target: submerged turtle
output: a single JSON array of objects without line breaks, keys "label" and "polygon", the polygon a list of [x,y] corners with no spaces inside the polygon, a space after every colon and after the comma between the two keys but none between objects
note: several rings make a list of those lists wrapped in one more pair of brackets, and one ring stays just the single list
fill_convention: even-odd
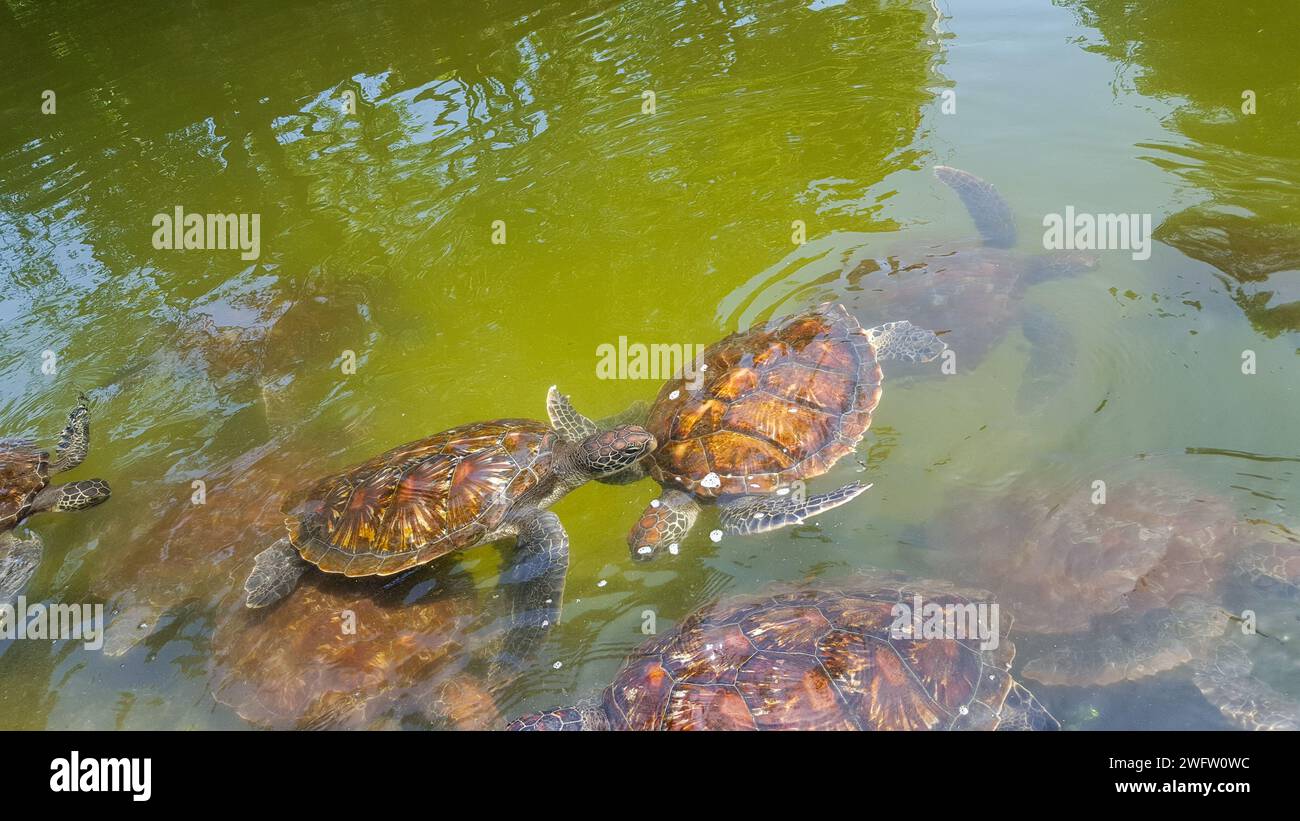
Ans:
[{"label": "submerged turtle", "polygon": [[[1050,395],[1050,387],[1070,372],[1066,365],[1074,355],[1071,337],[1049,313],[1022,310],[1025,291],[1033,285],[1096,268],[1097,260],[1093,254],[1069,251],[1025,256],[1012,250],[1018,237],[1011,209],[992,184],[965,171],[942,165],[934,167],[935,177],[955,191],[972,218],[983,243],[978,247],[947,247],[928,253],[922,263],[900,263],[896,259],[860,261],[845,277],[861,294],[850,301],[850,309],[862,322],[873,322],[886,315],[906,315],[916,322],[940,332],[956,354],[958,368],[975,368],[1010,329],[1019,326],[1030,347],[1030,357],[1020,391],[1019,405],[1027,409]],[[881,271],[889,275],[870,276]]]},{"label": "submerged turtle", "polygon": [[908,638],[911,621],[898,608],[913,606],[917,595],[928,605],[967,609],[989,601],[987,593],[961,589],[942,582],[907,582],[898,578],[867,576],[813,587],[782,585],[759,595],[732,598],[694,612],[672,631],[648,642],[628,659],[600,700],[522,717],[509,724],[513,730],[904,730],[1059,729],[1059,724],[1031,693],[1008,674],[1016,650],[999,624],[984,623],[999,640],[984,642],[979,638]]},{"label": "submerged turtle", "polygon": [[[619,481],[634,480],[649,473],[666,491],[647,508],[628,536],[633,559],[651,559],[666,549],[673,553],[697,520],[702,502],[717,501],[723,533],[737,535],[765,532],[796,523],[850,501],[870,486],[854,482],[827,493],[810,496],[790,492],[794,483],[820,476],[856,447],[869,426],[882,392],[882,360],[925,362],[937,357],[946,347],[934,334],[900,320],[866,330],[839,304],[828,304],[732,335],[706,348],[696,365],[697,375],[689,379],[685,373],[665,383],[647,413],[646,427],[660,445],[651,458],[618,476]],[[553,424],[573,438],[597,430],[597,424],[577,412],[553,387],[547,406]]]},{"label": "submerged turtle", "polygon": [[423,577],[377,591],[360,591],[345,582],[321,578],[308,579],[282,607],[250,612],[241,602],[225,601],[212,639],[214,673],[211,687],[214,697],[251,723],[276,729],[377,728],[424,726],[486,729],[501,725],[492,694],[484,681],[470,671],[469,664],[479,646],[481,608],[477,607],[472,582],[461,572],[422,596],[414,588],[428,586]]},{"label": "submerged turtle", "polygon": [[12,600],[22,592],[36,571],[42,550],[41,539],[34,534],[24,540],[14,534],[13,529],[30,515],[41,512],[81,510],[101,503],[110,497],[110,488],[103,479],[82,480],[59,485],[50,485],[50,476],[76,468],[87,456],[89,444],[89,412],[83,396],[71,413],[60,436],[53,461],[48,453],[23,440],[0,440],[0,603]]},{"label": "submerged turtle", "polygon": [[861,234],[848,241],[848,234],[835,234],[809,243],[757,276],[725,301],[724,306],[748,306],[743,316],[775,308],[789,298],[806,299],[809,287],[817,289],[845,302],[850,312],[866,327],[902,315],[918,325],[935,330],[954,351],[958,371],[974,368],[1017,325],[1030,345],[1030,358],[1017,402],[1022,408],[1031,409],[1052,393],[1050,389],[1067,375],[1074,352],[1070,334],[1047,312],[1025,310],[1024,297],[1030,286],[1096,268],[1097,257],[1084,252],[1017,253],[1017,232],[1010,207],[991,184],[970,173],[946,166],[935,166],[936,177],[956,192],[974,221],[982,243],[972,246],[947,244],[927,250],[920,258],[913,247],[890,252],[882,258],[866,256],[868,248],[878,243],[880,234]]},{"label": "submerged turtle", "polygon": [[[996,501],[981,500],[958,508],[936,523],[937,544],[955,547],[947,561],[968,582],[990,588],[1016,615],[1018,630],[1060,636],[1051,650],[1025,664],[1023,677],[1049,685],[1101,685],[1138,680],[1187,665],[1199,690],[1229,718],[1244,726],[1300,728],[1300,706],[1250,676],[1249,642],[1234,636],[1243,621],[1224,605],[1242,587],[1256,597],[1261,591],[1294,599],[1300,589],[1300,545],[1269,540],[1257,524],[1239,521],[1228,502],[1203,494],[1174,476],[1159,473],[1108,488],[1105,504],[1095,504],[1090,486],[1052,490],[1029,478]],[[1238,697],[1253,692],[1251,706],[1243,707]]]},{"label": "submerged turtle", "polygon": [[[545,509],[584,482],[628,468],[654,448],[655,438],[637,425],[573,436],[528,419],[504,419],[461,426],[397,447],[346,472],[319,480],[298,502],[289,505],[289,535],[258,554],[245,586],[248,608],[264,607],[288,595],[307,566],[350,577],[391,575],[463,548],[514,536],[517,540],[517,559],[501,581],[510,588],[515,615],[520,621],[516,641],[530,644],[558,618],[568,555],[568,537],[556,514]],[[508,639],[506,653],[521,657],[522,650]]]}]

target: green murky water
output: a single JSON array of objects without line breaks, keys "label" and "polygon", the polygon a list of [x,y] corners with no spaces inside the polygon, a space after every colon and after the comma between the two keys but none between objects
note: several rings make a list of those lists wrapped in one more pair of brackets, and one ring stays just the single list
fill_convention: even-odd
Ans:
[{"label": "green murky water", "polygon": [[[1015,312],[971,310],[973,327],[995,326],[987,355],[945,378],[913,372],[892,378],[859,457],[876,489],[800,528],[712,544],[708,517],[673,559],[633,565],[623,536],[657,487],[588,485],[555,506],[573,542],[564,618],[532,671],[499,694],[503,714],[568,702],[603,685],[641,636],[646,610],[667,626],[712,597],[782,581],[883,566],[932,576],[946,547],[922,536],[924,524],[967,493],[1003,489],[1023,473],[1062,483],[1091,480],[1138,454],[1159,454],[1242,514],[1282,531],[1297,528],[1300,316],[1300,8],[1284,0],[1225,10],[1217,3],[1038,2],[656,3],[568,2],[250,4],[240,13],[216,4],[38,2],[0,3],[0,432],[51,439],[80,390],[93,398],[93,453],[75,476],[110,478],[115,498],[91,512],[31,519],[48,549],[27,596],[46,602],[104,602],[126,639],[109,654],[69,642],[0,642],[0,728],[239,727],[248,723],[211,694],[232,681],[231,647],[260,631],[302,628],[249,620],[232,605],[253,554],[280,534],[279,500],[301,482],[456,423],[505,416],[543,417],[545,389],[555,382],[596,416],[654,396],[658,382],[597,379],[596,348],[610,342],[707,344],[751,322],[830,298],[869,310],[874,290],[849,274],[850,262],[905,265],[975,241],[964,209],[928,170],[954,164],[993,181],[1014,208],[1022,252],[1037,254],[1044,213],[1150,213],[1157,233],[1149,260],[1104,250],[1094,271],[1033,286]],[[385,651],[405,612],[457,596],[459,620],[433,612],[429,645],[466,648],[438,659],[432,679],[465,669],[493,600],[499,552],[485,545],[384,585],[321,589],[386,601],[374,642]],[[1035,688],[1070,728],[1229,726],[1178,673],[1107,688]],[[153,217],[179,206],[196,213],[259,213],[260,258],[244,261],[237,250],[156,250]],[[1017,400],[1032,352],[1021,319],[1054,318],[1050,340],[1068,339],[1063,374],[1028,408]],[[1262,653],[1255,674],[1300,698],[1300,653]],[[361,723],[441,726],[401,700]],[[864,477],[862,465],[845,459],[816,488]],[[391,669],[369,666],[402,692],[426,674]],[[1271,631],[1296,632],[1295,608],[1265,611]],[[792,244],[792,221],[805,222],[808,245]],[[1257,373],[1241,373],[1245,350],[1254,351]],[[1243,90],[1254,92],[1256,113],[1242,114]]]}]

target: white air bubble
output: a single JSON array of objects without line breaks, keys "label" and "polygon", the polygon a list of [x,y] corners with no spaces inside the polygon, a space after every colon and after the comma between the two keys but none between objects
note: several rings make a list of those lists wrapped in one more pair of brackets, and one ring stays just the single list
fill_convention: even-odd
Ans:
[{"label": "white air bubble", "polygon": [[679,554],[679,544],[675,543],[669,545],[668,550],[670,554],[675,555]]},{"label": "white air bubble", "polygon": [[784,487],[776,489],[776,494],[780,496],[788,495],[791,489]]},{"label": "white air bubble", "polygon": [[721,484],[720,477],[715,472],[711,472],[701,479],[700,484],[702,487],[709,488],[718,488]]},{"label": "white air bubble", "polygon": [[638,548],[638,554],[643,555],[647,555],[652,552],[652,548],[649,545]]},{"label": "white air bubble", "polygon": [[597,584],[598,587],[602,588],[606,586],[607,584],[607,580],[601,579]]},{"label": "white air bubble", "polygon": [[657,508],[661,506],[660,500],[656,499],[650,502],[650,506],[653,508]]},{"label": "white air bubble", "polygon": [[557,661],[552,665],[554,669],[561,669],[562,665],[562,661]]},{"label": "white air bubble", "polygon": [[721,541],[724,535],[723,531],[716,529],[710,532],[709,537],[712,542],[717,543]]},{"label": "white air bubble", "polygon": [[674,389],[669,396],[670,400],[676,400],[680,395],[680,391]]}]

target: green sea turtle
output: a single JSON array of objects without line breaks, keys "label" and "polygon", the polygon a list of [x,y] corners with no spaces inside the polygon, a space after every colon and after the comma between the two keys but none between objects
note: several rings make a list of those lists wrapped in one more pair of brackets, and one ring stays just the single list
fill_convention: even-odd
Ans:
[{"label": "green sea turtle", "polygon": [[1141,479],[1111,483],[1103,503],[1097,503],[1090,485],[1059,487],[1030,475],[995,499],[975,499],[959,505],[934,523],[934,545],[950,549],[943,561],[946,569],[971,583],[990,588],[1017,616],[1017,630],[1053,636],[1053,648],[1026,663],[1022,676],[1047,685],[1102,686],[1185,668],[1200,691],[1230,719],[1243,726],[1300,728],[1300,705],[1251,676],[1251,646],[1271,639],[1242,635],[1242,610],[1258,611],[1260,632],[1271,632],[1276,613],[1293,611],[1300,582],[1300,544],[1280,539],[1255,522],[1241,521],[1227,501],[1201,491],[1180,478],[1163,471],[1149,471]]},{"label": "green sea turtle", "polygon": [[558,618],[568,557],[568,537],[557,516],[546,508],[590,479],[624,470],[649,453],[655,446],[654,437],[636,425],[575,435],[526,419],[503,419],[460,426],[398,447],[345,472],[322,479],[287,507],[289,535],[258,554],[245,585],[248,608],[265,607],[289,594],[307,567],[351,577],[392,575],[463,548],[510,537],[517,539],[517,560],[501,581],[510,592],[518,629],[506,643],[505,658],[522,658],[521,645],[532,646]]},{"label": "green sea turtle", "polygon": [[903,315],[918,326],[935,330],[952,349],[958,374],[975,368],[1010,330],[1018,327],[1029,344],[1030,357],[1016,403],[1024,410],[1034,410],[1068,374],[1075,352],[1071,334],[1049,312],[1026,309],[1024,297],[1030,286],[1096,268],[1098,258],[1091,253],[1062,251],[1028,254],[1015,250],[1017,232],[1011,209],[993,185],[965,171],[941,165],[933,169],[937,178],[957,193],[973,220],[981,241],[977,244],[943,243],[919,252],[914,243],[879,254],[879,233],[835,233],[809,243],[753,278],[722,302],[720,320],[743,322],[793,302],[815,297],[840,300],[865,327]]},{"label": "green sea turtle", "polygon": [[[865,576],[836,583],[820,582],[813,586],[781,585],[757,595],[727,599],[696,611],[671,631],[646,643],[626,661],[600,699],[522,717],[508,725],[512,730],[1049,730],[1060,725],[1034,696],[1008,674],[1016,649],[1006,634],[1009,618],[986,619],[987,633],[967,638],[917,638],[910,619],[899,612],[917,601],[961,612],[989,602],[988,594],[933,581],[909,582],[897,577]],[[996,645],[979,637],[999,636]]]},{"label": "green sea turtle", "polygon": [[[865,330],[840,304],[827,304],[734,334],[706,348],[697,362],[695,375],[680,374],[663,385],[654,404],[644,414],[646,427],[660,444],[651,458],[616,477],[619,482],[650,475],[665,489],[661,497],[651,502],[628,536],[633,559],[648,560],[666,551],[675,552],[697,519],[703,502],[717,502],[723,527],[711,536],[761,533],[797,523],[852,500],[870,486],[856,482],[805,498],[801,482],[827,472],[840,458],[853,452],[869,425],[882,393],[883,360],[930,361],[946,347],[934,334],[901,320]],[[553,388],[547,404],[552,424],[572,438],[597,430],[597,424],[574,410],[568,399]]]},{"label": "green sea turtle", "polygon": [[320,576],[304,579],[296,593],[279,607],[251,611],[230,596],[221,603],[212,639],[212,694],[251,724],[276,729],[443,727],[486,729],[501,726],[489,682],[474,672],[470,663],[490,641],[471,578],[457,567],[437,574],[433,590],[424,576],[414,576],[395,585],[359,590],[349,581]]},{"label": "green sea turtle", "polygon": [[0,602],[7,602],[20,595],[36,571],[42,551],[42,542],[35,533],[24,539],[15,535],[14,530],[24,519],[38,512],[82,510],[101,503],[110,497],[110,486],[102,479],[81,480],[57,485],[50,485],[50,475],[72,470],[86,458],[89,446],[89,413],[84,395],[71,413],[59,439],[53,461],[48,453],[24,440],[0,440]]}]

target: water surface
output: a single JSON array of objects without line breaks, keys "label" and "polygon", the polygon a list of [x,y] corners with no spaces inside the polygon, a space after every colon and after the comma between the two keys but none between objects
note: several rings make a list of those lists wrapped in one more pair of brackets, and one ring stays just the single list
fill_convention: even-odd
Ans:
[{"label": "water surface", "polygon": [[[824,299],[871,300],[845,273],[846,260],[918,261],[977,241],[967,214],[929,169],[948,163],[993,180],[1014,208],[1023,254],[1039,253],[1042,215],[1064,210],[1151,213],[1158,238],[1149,261],[1107,250],[1094,270],[1031,288],[1022,315],[1050,316],[1074,346],[1067,375],[1030,411],[1016,403],[1030,349],[1016,316],[979,364],[949,377],[901,372],[891,380],[866,442],[815,487],[867,477],[876,487],[860,500],[799,528],[713,545],[703,521],[675,559],[631,564],[623,537],[656,486],[586,486],[556,505],[573,542],[564,618],[534,668],[499,697],[504,714],[566,703],[607,683],[652,610],[663,629],[717,594],[876,566],[930,574],[939,564],[923,526],[963,493],[1002,489],[1025,472],[1081,481],[1142,454],[1164,454],[1247,517],[1295,529],[1300,278],[1300,88],[1295,83],[1300,12],[1285,0],[1225,11],[1216,3],[1033,2],[659,3],[645,2],[283,3],[248,6],[7,2],[0,6],[0,430],[51,439],[80,389],[93,397],[93,454],[77,475],[111,478],[113,501],[88,513],[34,519],[48,552],[28,595],[43,601],[103,601],[145,638],[113,656],[72,643],[0,642],[0,726],[27,728],[248,727],[211,694],[223,677],[221,633],[252,555],[280,534],[279,501],[298,484],[412,439],[474,419],[543,416],[546,387],[557,383],[595,416],[655,394],[657,383],[597,379],[596,347],[611,342],[706,344],[752,322]],[[1070,728],[1228,726],[1182,677],[1107,688],[1044,688],[1042,697]],[[179,205],[190,211],[261,214],[261,257],[245,262],[236,251],[156,251],[151,220]],[[372,591],[399,607],[436,601],[450,588],[490,609],[500,551],[485,545]],[[1281,651],[1259,675],[1300,698],[1299,656]],[[421,726],[417,708],[400,703],[376,721]],[[470,619],[454,629],[468,647],[486,626]],[[1276,610],[1275,629],[1295,632],[1294,614]],[[1241,114],[1242,90],[1256,92],[1257,114]],[[809,244],[791,244],[793,221],[805,223]],[[41,114],[44,90],[57,93],[57,113]],[[1257,374],[1240,373],[1244,350],[1256,354]],[[192,505],[195,480],[205,482],[206,505]],[[505,222],[506,244],[492,244],[494,221]],[[44,351],[57,355],[57,373],[42,372]]]}]

